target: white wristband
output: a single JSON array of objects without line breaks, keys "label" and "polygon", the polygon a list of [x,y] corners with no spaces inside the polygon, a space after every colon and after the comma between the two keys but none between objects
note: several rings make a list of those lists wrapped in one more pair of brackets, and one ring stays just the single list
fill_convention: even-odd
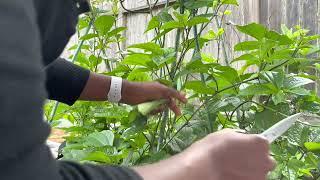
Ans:
[{"label": "white wristband", "polygon": [[122,78],[117,77],[113,77],[112,75],[111,80],[110,89],[108,93],[108,100],[109,102],[118,103],[121,99],[122,80]]}]

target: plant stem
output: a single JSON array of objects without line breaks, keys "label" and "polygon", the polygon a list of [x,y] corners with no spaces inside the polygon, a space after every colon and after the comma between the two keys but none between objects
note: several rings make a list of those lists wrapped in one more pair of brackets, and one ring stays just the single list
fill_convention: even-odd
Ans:
[{"label": "plant stem", "polygon": [[[197,25],[193,26],[193,27],[195,42],[195,47],[193,55],[195,58],[195,56],[200,54],[200,47],[199,36],[197,31],[198,29],[197,30]],[[207,115],[207,120],[209,124],[210,127],[209,128],[210,133],[213,132],[213,117],[212,119],[211,114],[208,108],[208,106],[205,107],[205,108]],[[206,84],[205,78],[203,73],[200,73],[202,83]],[[193,12],[193,17],[195,17],[197,13],[195,9]],[[207,95],[204,96],[207,97]]]},{"label": "plant stem", "polygon": [[157,152],[159,152],[160,148],[160,147],[162,144],[164,139],[166,126],[167,124],[168,119],[169,111],[167,108],[164,112],[164,113],[160,127],[159,137],[158,142],[157,148]]}]

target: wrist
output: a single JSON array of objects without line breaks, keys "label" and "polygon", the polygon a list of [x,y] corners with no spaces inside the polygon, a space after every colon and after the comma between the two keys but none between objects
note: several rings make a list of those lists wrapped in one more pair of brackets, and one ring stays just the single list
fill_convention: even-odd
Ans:
[{"label": "wrist", "polygon": [[122,85],[122,93],[121,91],[122,97],[120,102],[123,103],[127,104],[131,104],[130,100],[134,95],[135,97],[134,92],[136,92],[138,90],[138,86],[136,82],[132,82],[125,80],[123,80]]}]

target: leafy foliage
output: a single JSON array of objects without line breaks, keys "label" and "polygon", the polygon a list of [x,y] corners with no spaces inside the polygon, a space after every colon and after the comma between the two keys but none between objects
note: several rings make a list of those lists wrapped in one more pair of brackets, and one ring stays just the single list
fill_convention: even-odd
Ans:
[{"label": "leafy foliage", "polygon": [[[59,106],[54,118],[53,125],[64,129],[68,134],[66,146],[62,150],[63,158],[86,162],[132,165],[154,162],[182,151],[195,141],[210,133],[226,128],[239,128],[251,133],[260,133],[288,115],[300,112],[320,113],[320,100],[312,86],[318,78],[312,74],[312,70],[319,70],[317,55],[319,48],[313,44],[320,36],[316,35],[309,35],[307,30],[298,27],[290,29],[283,25],[281,33],[271,30],[260,24],[254,23],[236,26],[237,31],[251,37],[248,41],[239,42],[233,49],[240,55],[231,61],[231,65],[222,65],[223,59],[220,55],[208,55],[201,51],[207,42],[216,42],[219,47],[219,54],[227,51],[222,45],[226,35],[222,26],[204,33],[204,29],[211,23],[225,24],[226,16],[232,12],[222,7],[239,5],[237,0],[191,0],[179,1],[153,16],[146,28],[146,32],[155,32],[154,39],[149,42],[134,44],[122,50],[120,44],[125,38],[121,35],[126,28],[117,26],[117,1],[113,0],[114,5],[112,15],[103,13],[97,8],[79,21],[79,39],[84,42],[76,63],[95,72],[123,77],[133,81],[147,81],[154,80],[187,92],[190,101],[183,109],[183,116],[177,117],[167,110],[156,116],[146,116],[147,112],[141,113],[141,108],[106,103],[78,102],[73,107]],[[278,162],[276,170],[270,175],[270,179],[301,179],[309,177],[319,177],[319,130],[314,127],[307,127],[298,124],[271,146],[273,155]],[[169,47],[165,44],[167,33],[176,31],[177,37],[174,47]],[[120,49],[114,57],[108,57],[106,50],[115,44]],[[83,34],[82,28],[88,27],[94,18],[95,20],[89,34]],[[54,108],[51,101],[46,106],[46,115],[50,120],[50,111]],[[234,68],[233,64],[240,63],[244,64],[238,69]],[[73,126],[62,127],[66,120]],[[205,13],[200,13],[199,8],[206,9]]]}]

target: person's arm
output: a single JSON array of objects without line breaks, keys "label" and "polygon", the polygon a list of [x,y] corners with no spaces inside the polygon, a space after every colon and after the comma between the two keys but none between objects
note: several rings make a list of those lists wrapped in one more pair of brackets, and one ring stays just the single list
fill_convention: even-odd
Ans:
[{"label": "person's arm", "polygon": [[[55,100],[71,105],[77,100],[98,101],[106,101],[108,92],[110,88],[111,77],[98,74],[91,72],[64,59],[59,58],[45,68],[47,76],[46,87],[48,92],[49,98]],[[185,103],[187,101],[184,95],[173,89],[160,84],[161,83],[150,82],[146,83],[130,82],[123,79],[122,96],[121,103],[132,105],[154,100],[164,99],[168,99],[170,103],[170,107],[176,114],[180,114],[180,111],[174,100],[175,99]]]},{"label": "person's arm", "polygon": [[[123,80],[122,87],[122,97],[120,102],[125,104],[134,105],[150,101],[163,99],[167,99],[169,104],[169,108],[178,115],[182,114],[181,113],[179,108],[177,105],[175,100],[185,103],[187,102],[185,95],[172,88],[168,87],[157,82],[130,82],[126,80]],[[107,101],[107,95],[109,91],[110,87],[111,77],[93,73],[91,72],[87,82],[79,98],[79,100]]]},{"label": "person's arm", "polygon": [[124,179],[133,180],[140,180],[140,178],[134,171],[127,168],[104,166],[86,165],[82,165],[75,163],[54,160],[45,142],[50,130],[48,124],[43,121],[42,107],[46,97],[45,82],[45,74],[43,70],[40,51],[39,34],[35,18],[35,13],[33,4],[34,0],[0,0],[0,82],[1,86],[0,91],[0,141],[2,145],[0,149],[0,180],[20,180],[24,179],[31,180],[120,180]]}]

